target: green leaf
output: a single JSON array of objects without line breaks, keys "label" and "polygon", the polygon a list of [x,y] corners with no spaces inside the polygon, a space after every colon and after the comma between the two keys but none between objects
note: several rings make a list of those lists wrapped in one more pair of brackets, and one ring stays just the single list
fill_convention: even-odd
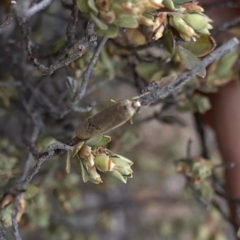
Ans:
[{"label": "green leaf", "polygon": [[120,27],[129,28],[137,28],[138,26],[138,22],[136,18],[130,15],[122,15],[120,16],[116,19],[114,23]]},{"label": "green leaf", "polygon": [[179,5],[183,5],[181,4],[192,2],[188,0],[172,0],[173,3]]},{"label": "green leaf", "polygon": [[102,30],[107,30],[108,29],[108,25],[104,23],[99,19],[92,13],[90,13],[90,15],[93,20],[98,27]]},{"label": "green leaf", "polygon": [[98,144],[97,146],[103,146],[109,143],[110,141],[111,143],[111,137],[106,135],[103,135],[102,139],[101,140]]},{"label": "green leaf", "polygon": [[162,38],[163,43],[165,48],[166,48],[168,52],[173,53],[173,52],[175,48],[175,44],[176,46],[174,37],[172,33],[172,31],[168,30],[167,30],[164,34]]},{"label": "green leaf", "polygon": [[88,2],[85,0],[77,0],[77,5],[80,11],[84,13],[89,13],[91,10],[89,6],[88,7]]},{"label": "green leaf", "polygon": [[88,1],[88,5],[91,10],[96,14],[98,14],[98,9],[96,8],[95,1],[93,0],[88,0],[87,3]]},{"label": "green leaf", "polygon": [[233,73],[232,68],[233,66],[236,62],[238,58],[238,53],[236,47],[235,50],[230,52],[226,54],[221,58],[219,60],[217,64],[215,72],[218,78],[222,79],[224,78],[231,77],[231,76]]},{"label": "green leaf", "polygon": [[[185,67],[190,70],[197,65],[200,61],[195,55],[188,50],[180,46],[178,46],[177,51],[180,58],[180,60]],[[206,75],[206,69],[202,69],[196,74],[201,77],[205,77]]]},{"label": "green leaf", "polygon": [[71,156],[71,155],[70,151],[67,151],[66,165],[65,168],[66,172],[69,173],[71,168],[71,160],[70,162],[71,158],[70,160]]},{"label": "green leaf", "polygon": [[77,167],[80,172],[80,173],[82,177],[82,179],[84,183],[88,181],[90,177],[85,166],[83,164],[80,158],[77,158]]},{"label": "green leaf", "polygon": [[178,116],[168,115],[170,116],[165,116],[160,119],[161,121],[167,124],[174,124],[184,127],[186,126],[186,122],[181,118]]},{"label": "green leaf", "polygon": [[193,53],[195,56],[200,57],[204,56],[208,54],[213,51],[216,45],[216,43],[214,39],[211,36],[207,35],[201,35],[198,39],[197,37],[195,42],[191,41],[182,43],[181,46]]},{"label": "green leaf", "polygon": [[118,171],[114,171],[110,172],[107,172],[107,175],[109,175],[114,178],[121,181],[122,182],[126,184],[127,182],[127,178],[122,176]]},{"label": "green leaf", "polygon": [[103,136],[104,135],[97,135],[97,136],[86,141],[85,144],[86,145],[93,147],[99,146],[98,145],[98,143],[102,140]]},{"label": "green leaf", "polygon": [[39,192],[39,188],[34,185],[30,184],[26,184],[24,188],[27,190],[25,194],[25,198],[27,199],[31,199],[32,198]]},{"label": "green leaf", "polygon": [[161,68],[157,65],[159,64],[153,63],[148,63],[145,62],[138,64],[136,68],[135,69],[138,75],[141,77],[146,78],[144,79],[149,79],[156,71],[160,69]]},{"label": "green leaf", "polygon": [[72,155],[72,157],[76,156],[76,155],[83,145],[84,143],[84,141],[80,142],[74,147],[74,149]]},{"label": "green leaf", "polygon": [[100,27],[95,27],[95,29],[94,30],[97,35],[110,38],[114,38],[118,35],[119,31],[119,28],[114,24],[108,24],[107,27],[108,27],[106,30],[102,29],[98,28]]}]

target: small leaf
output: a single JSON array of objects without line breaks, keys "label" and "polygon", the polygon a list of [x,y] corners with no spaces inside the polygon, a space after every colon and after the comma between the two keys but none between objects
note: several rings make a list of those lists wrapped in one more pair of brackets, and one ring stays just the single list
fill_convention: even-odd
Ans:
[{"label": "small leaf", "polygon": [[79,170],[82,177],[82,179],[84,183],[88,181],[89,179],[89,175],[86,168],[83,164],[80,158],[77,159],[77,164],[78,170]]},{"label": "small leaf", "polygon": [[91,10],[96,14],[98,14],[98,9],[96,8],[95,1],[93,0],[88,0],[87,3],[88,1],[88,5]]},{"label": "small leaf", "polygon": [[39,191],[39,188],[32,184],[26,184],[24,188],[27,190],[25,194],[25,199],[30,199],[34,197]]},{"label": "small leaf", "polygon": [[145,62],[143,63],[138,64],[136,68],[135,69],[138,75],[146,79],[149,79],[152,75],[153,74],[158,70],[161,68],[157,65],[159,64],[153,63],[147,63]]},{"label": "small leaf", "polygon": [[77,0],[77,5],[80,11],[84,13],[89,13],[91,10],[89,6],[88,7],[88,2],[85,0]]},{"label": "small leaf", "polygon": [[107,30],[108,29],[108,25],[104,23],[99,19],[92,13],[90,13],[90,15],[93,20],[98,27],[102,30]]},{"label": "small leaf", "polygon": [[217,63],[215,72],[218,78],[222,79],[224,78],[231,77],[231,75],[233,75],[232,67],[236,62],[238,58],[238,53],[236,48],[235,51],[232,51],[226,54],[222,57],[221,57]]},{"label": "small leaf", "polygon": [[76,155],[82,147],[84,143],[84,141],[80,142],[74,147],[74,149],[72,155],[72,157],[76,156]]},{"label": "small leaf", "polygon": [[114,24],[108,24],[107,26],[109,27],[105,30],[98,28],[100,27],[95,27],[95,29],[94,30],[97,35],[110,38],[115,38],[117,36],[119,32],[119,28]]},{"label": "small leaf", "polygon": [[102,139],[101,140],[98,144],[97,146],[99,146],[97,147],[103,146],[107,144],[111,141],[111,137],[106,135],[103,135]]},{"label": "small leaf", "polygon": [[179,5],[183,5],[181,4],[192,2],[188,0],[172,0],[173,3]]},{"label": "small leaf", "polygon": [[161,121],[167,124],[174,124],[184,127],[186,126],[186,122],[181,118],[178,116],[168,115],[170,116],[165,116],[160,119]]},{"label": "small leaf", "polygon": [[151,75],[150,81],[160,81],[158,80],[162,79],[162,77],[164,73],[162,70],[159,70],[157,71]]},{"label": "small leaf", "polygon": [[70,151],[67,151],[66,165],[65,168],[66,172],[69,173],[71,168],[71,163],[70,159],[71,157]]},{"label": "small leaf", "polygon": [[207,35],[201,35],[198,39],[197,37],[195,42],[191,41],[187,42],[183,42],[181,45],[186,49],[193,53],[195,56],[200,57],[204,56],[208,54],[213,51],[216,45],[216,43],[214,39],[211,36]]},{"label": "small leaf", "polygon": [[85,144],[86,145],[93,147],[99,146],[98,145],[98,143],[102,140],[103,136],[104,135],[97,135],[97,136],[86,141]]},{"label": "small leaf", "polygon": [[142,45],[146,43],[146,39],[144,35],[137,29],[127,29],[126,33],[128,40],[132,43],[136,45]]},{"label": "small leaf", "polygon": [[167,30],[164,34],[162,38],[162,39],[164,46],[167,50],[168,51],[171,53],[173,53],[173,52],[175,48],[175,44],[176,46],[174,37],[172,33],[172,31],[168,30]]},{"label": "small leaf", "polygon": [[114,23],[120,27],[129,28],[136,28],[138,27],[138,23],[137,19],[130,15],[122,15],[120,16],[116,19]]},{"label": "small leaf", "polygon": [[127,178],[122,176],[118,171],[114,171],[110,172],[107,172],[107,175],[110,175],[112,177],[116,178],[116,179],[121,181],[122,182],[126,184],[127,182]]},{"label": "small leaf", "polygon": [[[197,65],[197,64],[201,62],[199,59],[188,50],[180,46],[177,47],[179,48],[177,48],[180,59],[182,63],[186,68],[190,70],[191,69]],[[202,69],[196,74],[199,76],[203,78],[206,76],[206,69]]]}]

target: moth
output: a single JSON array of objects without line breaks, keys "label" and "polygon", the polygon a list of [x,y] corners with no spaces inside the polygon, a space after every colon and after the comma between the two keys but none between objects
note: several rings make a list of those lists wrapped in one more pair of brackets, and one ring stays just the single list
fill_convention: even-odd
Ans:
[{"label": "moth", "polygon": [[78,138],[82,140],[86,140],[94,137],[100,134],[103,134],[118,127],[122,125],[132,118],[136,112],[140,109],[141,105],[140,101],[136,99],[132,99],[132,100],[125,99],[114,103],[114,104],[94,115],[86,119],[78,125],[76,134]]}]

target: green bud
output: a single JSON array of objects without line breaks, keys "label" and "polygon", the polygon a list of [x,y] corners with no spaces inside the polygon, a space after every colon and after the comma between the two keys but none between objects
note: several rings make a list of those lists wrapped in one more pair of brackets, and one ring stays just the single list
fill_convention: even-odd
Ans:
[{"label": "green bud", "polygon": [[115,171],[109,172],[108,171],[108,175],[109,175],[126,184],[127,180],[127,177],[122,176],[116,169]]},{"label": "green bud", "polygon": [[77,166],[79,170],[82,177],[82,179],[84,183],[88,181],[89,180],[89,176],[86,166],[84,165],[83,164],[80,158],[78,158],[77,161]]},{"label": "green bud", "polygon": [[173,11],[176,10],[176,9],[172,0],[165,0],[162,2],[165,7]]},{"label": "green bud", "polygon": [[79,142],[76,146],[75,146],[73,151],[72,156],[73,157],[79,152],[82,147],[84,143],[84,141]]},{"label": "green bud", "polygon": [[94,160],[95,161],[95,165],[99,171],[105,172],[108,171],[113,171],[115,167],[115,165],[109,157],[108,155],[102,154],[101,155],[97,155]]},{"label": "green bud", "polygon": [[199,32],[205,31],[203,32],[206,33],[208,29],[208,27],[211,27],[210,23],[209,25],[210,20],[207,16],[203,14],[191,13],[192,14],[187,14],[183,15],[182,19],[191,27],[195,30]]},{"label": "green bud", "polygon": [[129,165],[127,167],[119,166],[115,166],[115,168],[118,172],[124,176],[129,177],[127,176],[131,176],[133,171],[132,170]]},{"label": "green bud", "polygon": [[117,154],[113,154],[115,155],[111,156],[111,158],[113,162],[114,163],[119,166],[124,166],[122,167],[129,165],[127,166],[132,166],[133,164],[133,162],[125,157],[121,155]]},{"label": "green bud", "polygon": [[192,37],[196,36],[196,34],[193,28],[187,25],[187,23],[180,17],[171,17],[169,21],[170,24],[181,33],[187,36],[187,37],[192,38]]},{"label": "green bud", "polygon": [[86,145],[85,146],[84,144],[78,153],[79,158],[84,161],[82,162],[87,165],[86,166],[90,168],[90,167],[94,166],[94,156],[93,156],[91,147]]},{"label": "green bud", "polygon": [[89,177],[89,181],[90,181],[96,184],[102,183],[102,180],[100,176],[97,172],[95,166],[92,166],[92,167],[88,169]]}]

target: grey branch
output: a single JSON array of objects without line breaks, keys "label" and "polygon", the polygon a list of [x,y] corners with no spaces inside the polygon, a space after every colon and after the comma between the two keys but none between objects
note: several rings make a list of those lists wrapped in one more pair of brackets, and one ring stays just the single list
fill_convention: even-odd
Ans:
[{"label": "grey branch", "polygon": [[[15,8],[17,12],[19,17],[28,18],[29,18],[38,12],[45,9],[47,7],[55,0],[43,0],[40,2],[32,6],[32,7],[28,9],[27,10],[28,4],[24,3],[25,0],[22,2],[18,1],[15,7]],[[18,6],[19,5],[21,6]]]},{"label": "grey branch", "polygon": [[186,72],[182,74],[173,82],[163,87],[159,86],[158,84],[154,82],[149,84],[144,90],[145,93],[138,97],[142,105],[147,105],[152,102],[157,100],[166,98],[168,95],[174,92],[183,86],[193,78],[201,69],[205,68],[210,64],[233,49],[233,48],[239,44],[239,40],[236,38],[232,38],[232,39],[211,53],[206,57],[198,64],[193,68],[189,71]]},{"label": "grey branch", "polygon": [[[81,85],[74,97],[73,101],[69,107],[62,113],[61,117],[63,117],[76,107],[80,100],[84,97],[89,79],[91,73],[94,65],[95,65],[96,62],[102,49],[107,41],[108,38],[103,38],[97,49],[92,58],[87,68],[83,74]],[[93,32],[93,29],[92,30]]]},{"label": "grey branch", "polygon": [[19,210],[19,206],[21,197],[21,194],[17,194],[16,198],[15,196],[14,206],[14,210],[12,214],[12,222],[13,230],[13,234],[16,240],[20,240],[22,239],[20,235],[19,228],[17,220],[17,215]]},{"label": "grey branch", "polygon": [[15,17],[15,15],[13,12],[9,14],[8,15],[6,19],[0,26],[0,35],[6,27],[12,22]]},{"label": "grey branch", "polygon": [[64,66],[68,66],[69,64],[77,59],[82,56],[85,51],[88,47],[90,45],[91,45],[95,46],[96,44],[97,37],[94,33],[94,25],[93,21],[90,20],[87,25],[86,33],[84,37],[75,44],[71,49],[75,52],[66,58],[56,63],[49,66],[49,67],[44,65],[37,60],[32,54],[31,47],[31,45],[33,45],[32,41],[30,40],[29,33],[27,30],[27,26],[26,24],[25,29],[22,29],[23,34],[26,42],[27,51],[30,59],[40,72],[44,75],[51,74],[55,72],[58,69]]},{"label": "grey branch", "polygon": [[6,233],[2,222],[0,219],[0,240],[5,240],[6,238]]}]

